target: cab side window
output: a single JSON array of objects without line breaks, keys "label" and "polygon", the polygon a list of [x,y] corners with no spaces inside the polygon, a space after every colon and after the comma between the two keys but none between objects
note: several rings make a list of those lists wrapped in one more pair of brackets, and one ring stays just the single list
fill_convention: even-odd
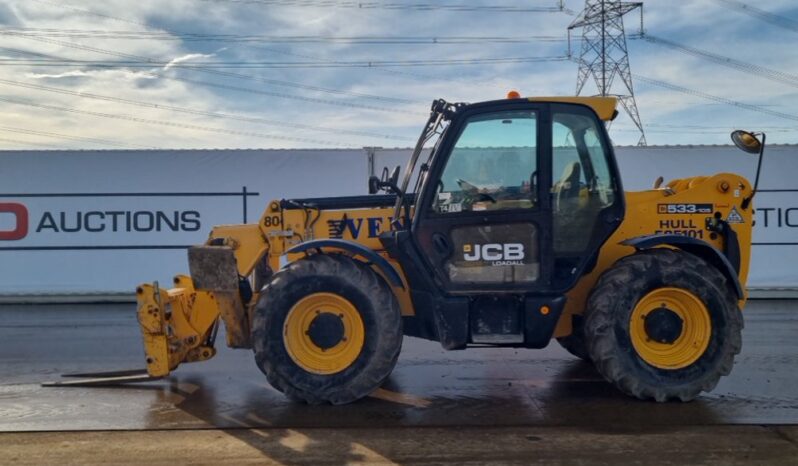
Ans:
[{"label": "cab side window", "polygon": [[442,174],[432,206],[433,212],[441,214],[476,211],[528,208],[536,207],[537,145],[537,117],[534,111],[506,111],[476,116],[468,120],[453,149]]},{"label": "cab side window", "polygon": [[615,203],[616,191],[611,175],[608,159],[608,151],[602,142],[598,125],[602,124],[592,115],[581,112],[554,112],[553,117],[553,143],[552,186],[553,240],[556,268],[555,274],[567,275],[573,269],[573,265],[580,262],[594,237],[594,229],[600,218],[601,211]]}]

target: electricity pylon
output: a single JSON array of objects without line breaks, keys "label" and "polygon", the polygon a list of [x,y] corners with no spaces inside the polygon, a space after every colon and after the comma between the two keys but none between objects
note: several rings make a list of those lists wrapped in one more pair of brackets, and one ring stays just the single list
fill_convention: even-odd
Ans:
[{"label": "electricity pylon", "polygon": [[[623,19],[624,15],[640,7],[641,34],[643,30],[642,2],[630,2],[606,0],[586,0],[584,9],[568,28],[570,40],[570,31],[577,28],[582,28],[581,52],[578,61],[579,67],[576,90],[576,95],[580,95],[591,76],[601,96],[616,96],[621,104],[640,132],[639,146],[646,146],[645,132],[640,117],[635,98]],[[612,93],[612,87],[618,77],[625,89],[620,93]]]}]

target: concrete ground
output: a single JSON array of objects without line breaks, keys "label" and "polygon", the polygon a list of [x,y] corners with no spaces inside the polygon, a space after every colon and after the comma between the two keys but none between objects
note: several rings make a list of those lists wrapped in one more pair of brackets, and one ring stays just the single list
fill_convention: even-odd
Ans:
[{"label": "concrete ground", "polygon": [[103,463],[260,463],[305,464],[381,463],[635,464],[798,464],[798,301],[763,301],[751,301],[745,313],[744,347],[731,376],[724,378],[715,390],[693,402],[657,404],[629,399],[604,382],[590,365],[578,361],[554,344],[544,350],[482,349],[446,353],[438,344],[407,337],[395,372],[382,389],[363,401],[347,406],[308,406],[291,403],[267,384],[248,351],[222,348],[212,361],[182,366],[168,379],[123,387],[87,388],[41,388],[40,382],[57,379],[60,373],[143,368],[143,357],[133,305],[62,305],[0,306],[0,432],[0,464]]}]

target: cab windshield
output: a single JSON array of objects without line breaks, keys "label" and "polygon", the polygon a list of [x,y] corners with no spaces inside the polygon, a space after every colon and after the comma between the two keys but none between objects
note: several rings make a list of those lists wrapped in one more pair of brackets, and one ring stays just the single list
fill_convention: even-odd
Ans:
[{"label": "cab windshield", "polygon": [[433,212],[440,213],[504,209],[511,208],[531,208],[535,206],[536,196],[532,188],[537,171],[537,116],[535,111],[504,111],[475,116],[469,119],[453,148],[441,177],[433,204]]}]

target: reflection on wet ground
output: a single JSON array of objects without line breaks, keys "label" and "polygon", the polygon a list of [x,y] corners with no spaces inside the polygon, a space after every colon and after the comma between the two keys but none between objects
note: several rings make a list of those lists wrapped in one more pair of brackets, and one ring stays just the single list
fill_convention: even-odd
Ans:
[{"label": "reflection on wet ground", "polygon": [[476,349],[446,353],[438,344],[407,337],[397,369],[382,389],[366,400],[347,406],[308,406],[292,403],[270,387],[255,365],[250,351],[220,348],[219,355],[209,362],[181,366],[169,379],[124,387],[88,388],[42,388],[38,383],[56,378],[59,373],[135,368],[144,365],[133,306],[0,306],[0,431],[143,430],[262,427],[271,428],[465,427],[572,426],[588,432],[634,432],[643,428],[663,433],[681,426],[736,424],[798,424],[798,342],[798,303],[787,301],[754,301],[747,309],[744,347],[732,375],[723,379],[715,391],[691,403],[656,404],[629,399],[604,382],[591,366],[573,358],[554,344],[544,350]]}]

